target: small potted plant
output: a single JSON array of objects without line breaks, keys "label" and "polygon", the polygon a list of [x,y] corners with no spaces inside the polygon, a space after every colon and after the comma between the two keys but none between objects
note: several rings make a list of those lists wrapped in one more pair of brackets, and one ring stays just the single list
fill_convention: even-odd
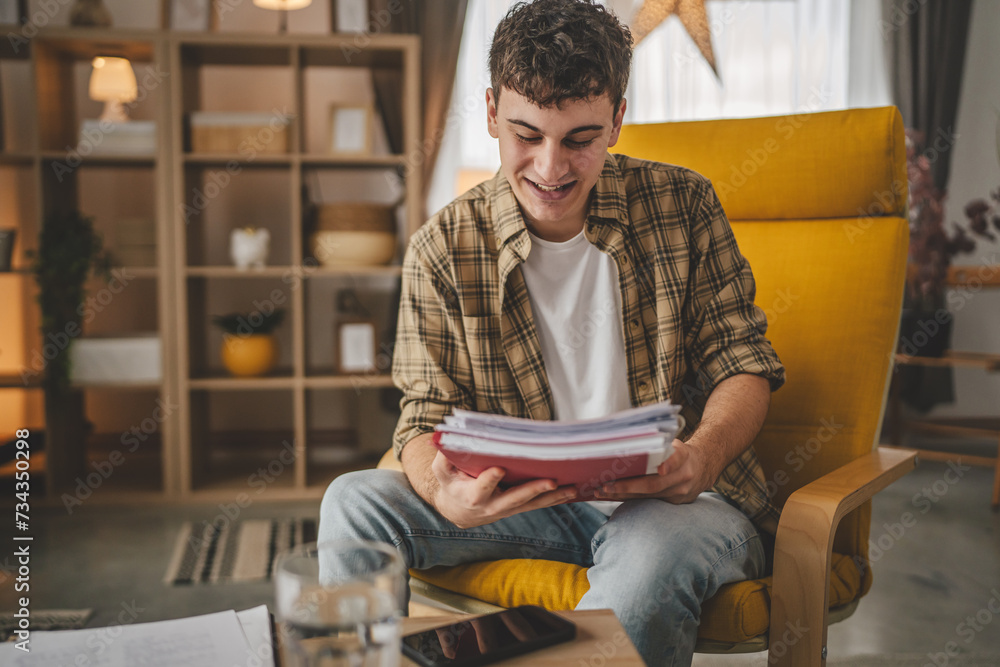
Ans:
[{"label": "small potted plant", "polygon": [[277,341],[272,332],[283,322],[285,313],[284,309],[274,309],[269,312],[235,313],[213,317],[213,322],[223,330],[223,342],[220,353],[223,364],[232,375],[239,377],[254,377],[266,374],[273,368],[277,357]]}]

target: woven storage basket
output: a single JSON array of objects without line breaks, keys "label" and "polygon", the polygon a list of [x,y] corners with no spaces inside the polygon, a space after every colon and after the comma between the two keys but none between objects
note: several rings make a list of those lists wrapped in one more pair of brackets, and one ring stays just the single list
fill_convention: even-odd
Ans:
[{"label": "woven storage basket", "polygon": [[373,232],[396,233],[395,205],[388,205],[363,202],[341,202],[319,206],[316,231],[364,231]]},{"label": "woven storage basket", "polygon": [[313,254],[324,266],[331,267],[384,265],[390,263],[395,255],[397,242],[395,210],[398,206],[361,202],[342,202],[319,206],[316,229],[310,238],[310,248]]}]

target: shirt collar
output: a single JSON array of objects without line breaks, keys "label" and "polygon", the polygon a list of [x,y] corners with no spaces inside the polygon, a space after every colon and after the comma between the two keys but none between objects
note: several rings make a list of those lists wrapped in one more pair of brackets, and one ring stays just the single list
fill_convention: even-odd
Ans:
[{"label": "shirt collar", "polygon": [[[602,223],[619,222],[623,225],[630,224],[627,212],[627,201],[623,176],[614,157],[606,153],[604,166],[591,198],[588,221]],[[498,170],[493,180],[493,193],[492,202],[494,229],[498,250],[506,244],[509,239],[528,229],[513,191],[502,170]]]}]

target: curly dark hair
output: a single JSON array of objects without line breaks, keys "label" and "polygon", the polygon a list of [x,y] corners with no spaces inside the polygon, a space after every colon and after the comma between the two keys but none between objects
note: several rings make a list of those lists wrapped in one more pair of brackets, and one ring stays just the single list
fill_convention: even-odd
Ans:
[{"label": "curly dark hair", "polygon": [[633,40],[630,31],[608,10],[590,0],[537,0],[533,2],[519,2],[511,8],[496,29],[489,55],[489,65],[492,89],[498,101],[502,87],[517,92],[541,107],[556,106],[569,99],[586,99],[608,93],[615,111],[619,108],[627,87],[630,70]]}]

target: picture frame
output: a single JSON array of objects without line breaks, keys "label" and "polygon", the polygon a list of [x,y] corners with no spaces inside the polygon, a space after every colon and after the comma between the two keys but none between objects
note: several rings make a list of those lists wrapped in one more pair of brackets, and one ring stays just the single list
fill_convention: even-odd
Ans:
[{"label": "picture frame", "polygon": [[182,31],[198,31],[205,32],[210,30],[213,10],[212,0],[171,0],[171,6],[170,25],[173,30]]},{"label": "picture frame", "polygon": [[374,112],[371,105],[332,105],[330,109],[329,122],[330,133],[329,152],[336,155],[369,155],[372,151],[372,141]]},{"label": "picture frame", "polygon": [[351,33],[364,33],[367,29],[369,8],[367,0],[335,0],[333,13],[334,19],[334,32]]},{"label": "picture frame", "polygon": [[378,351],[378,330],[374,320],[359,318],[351,318],[337,321],[334,350],[335,365],[338,374],[347,375],[379,372],[376,363],[376,358]]}]

